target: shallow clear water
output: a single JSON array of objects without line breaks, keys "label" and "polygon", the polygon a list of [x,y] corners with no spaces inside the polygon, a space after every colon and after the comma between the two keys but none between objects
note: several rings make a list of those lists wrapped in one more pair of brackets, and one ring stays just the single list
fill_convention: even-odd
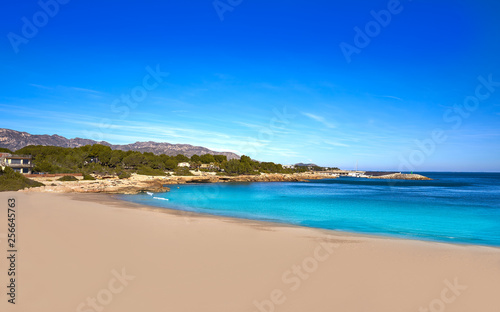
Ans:
[{"label": "shallow clear water", "polygon": [[278,222],[327,229],[391,236],[450,242],[500,246],[500,173],[421,173],[434,179],[433,181],[405,181],[352,178],[343,178],[302,182],[244,183],[224,183],[210,184],[172,185],[170,192],[151,196],[146,194],[130,195],[121,195],[122,199],[148,205],[218,215]]}]

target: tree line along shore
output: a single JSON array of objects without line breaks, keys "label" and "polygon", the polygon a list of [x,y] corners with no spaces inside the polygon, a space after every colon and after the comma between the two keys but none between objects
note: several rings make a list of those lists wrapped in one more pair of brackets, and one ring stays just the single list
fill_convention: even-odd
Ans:
[{"label": "tree line along shore", "polygon": [[[242,182],[274,182],[303,181],[336,177],[335,171],[340,172],[339,168],[331,168],[330,173],[320,166],[285,166],[271,162],[260,162],[243,155],[238,159],[229,159],[224,155],[205,154],[188,157],[182,154],[171,156],[163,154],[158,155],[148,152],[113,150],[108,146],[97,144],[73,148],[50,146],[27,146],[14,152],[0,147],[0,153],[7,153],[15,155],[27,155],[31,157],[33,174],[26,176],[16,172],[11,167],[0,167],[0,191],[14,191],[26,189],[33,191],[61,192],[120,193],[132,194],[145,191],[162,192],[169,190],[167,184],[195,183]],[[368,178],[411,180],[430,180],[429,178],[416,174],[405,174],[398,173]]]},{"label": "tree line along shore", "polygon": [[[194,175],[193,170],[211,175],[210,179],[203,181],[223,182],[232,180],[239,176],[246,176],[246,180],[265,181],[273,178],[277,181],[284,180],[283,175],[303,174],[308,171],[322,171],[323,167],[300,167],[286,168],[280,164],[256,161],[247,156],[243,155],[238,159],[228,160],[226,156],[207,154],[188,157],[182,154],[171,156],[163,154],[158,155],[148,152],[113,150],[108,146],[97,144],[73,148],[50,146],[27,146],[16,151],[0,148],[0,153],[10,153],[14,155],[30,155],[32,159],[32,171],[36,174],[75,174],[82,175],[84,180],[93,180],[103,177],[115,177],[119,179],[127,179],[134,175],[157,176],[155,177],[175,176],[188,177]],[[43,186],[43,184],[32,180],[6,167],[3,171],[0,167],[0,191],[10,191],[33,187]],[[77,181],[76,177],[66,176],[56,180],[63,182]],[[253,180],[248,176],[254,176]],[[298,180],[303,178],[292,178]]]}]

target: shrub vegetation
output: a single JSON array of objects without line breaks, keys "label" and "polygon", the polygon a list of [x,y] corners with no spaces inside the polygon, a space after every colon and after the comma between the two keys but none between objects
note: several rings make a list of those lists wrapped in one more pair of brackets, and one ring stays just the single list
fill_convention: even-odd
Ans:
[{"label": "shrub vegetation", "polygon": [[89,174],[83,174],[83,180],[96,180],[94,177]]},{"label": "shrub vegetation", "polygon": [[44,186],[44,184],[35,181],[27,178],[21,174],[14,171],[12,168],[6,167],[4,171],[0,169],[0,191],[15,191],[27,188]]},{"label": "shrub vegetation", "polygon": [[72,176],[64,176],[56,180],[61,181],[67,182],[74,181],[78,181],[78,179],[76,177]]}]

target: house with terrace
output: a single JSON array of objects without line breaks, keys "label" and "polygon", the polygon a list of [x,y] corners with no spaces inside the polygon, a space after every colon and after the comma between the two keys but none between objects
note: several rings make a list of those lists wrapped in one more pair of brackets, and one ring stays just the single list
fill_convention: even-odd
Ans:
[{"label": "house with terrace", "polygon": [[11,167],[14,171],[25,174],[31,174],[33,168],[32,155],[13,155],[9,153],[0,153],[0,166],[3,170],[7,167]]}]

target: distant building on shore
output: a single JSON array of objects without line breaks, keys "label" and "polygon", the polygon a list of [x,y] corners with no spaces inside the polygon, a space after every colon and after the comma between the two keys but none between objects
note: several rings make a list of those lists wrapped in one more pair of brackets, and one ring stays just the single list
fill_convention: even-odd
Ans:
[{"label": "distant building on shore", "polygon": [[216,164],[212,162],[213,163],[206,164],[202,164],[200,165],[200,169],[217,170],[221,169]]},{"label": "distant building on shore", "polygon": [[283,165],[282,167],[285,169],[295,169],[295,165]]},{"label": "distant building on shore", "polygon": [[28,155],[13,155],[9,153],[0,153],[0,166],[2,170],[6,167],[10,167],[15,171],[19,173],[27,174],[31,174],[33,166],[32,160],[32,156]]},{"label": "distant building on shore", "polygon": [[90,159],[89,160],[84,162],[85,165],[92,164],[92,163],[97,164],[101,163],[100,162],[99,158],[97,157],[90,157]]},{"label": "distant building on shore", "polygon": [[180,162],[182,163],[178,163],[178,167],[188,167],[188,168],[190,167],[190,163],[188,162]]}]

